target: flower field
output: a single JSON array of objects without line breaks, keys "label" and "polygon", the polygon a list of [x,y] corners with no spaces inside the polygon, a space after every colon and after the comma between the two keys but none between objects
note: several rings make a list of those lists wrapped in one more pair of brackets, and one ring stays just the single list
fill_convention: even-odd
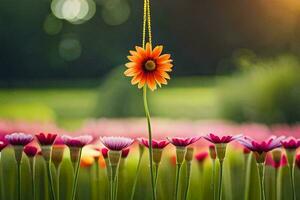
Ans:
[{"label": "flower field", "polygon": [[[113,120],[103,119],[88,122],[76,132],[72,133],[59,129],[54,125],[44,125],[2,121],[1,126],[2,141],[9,142],[8,134],[21,131],[28,134],[32,134],[33,141],[25,145],[20,167],[21,185],[21,199],[49,199],[72,199],[73,184],[75,179],[76,165],[72,157],[72,146],[63,135],[79,135],[83,133],[89,133],[94,139],[85,140],[86,144],[83,149],[80,164],[75,199],[110,199],[110,182],[108,177],[110,165],[103,148],[112,148],[110,141],[105,141],[104,137],[121,136],[130,138],[129,146],[124,149],[129,149],[128,155],[122,155],[117,171],[118,177],[117,190],[114,194],[114,199],[139,199],[152,199],[149,169],[149,160],[148,151],[142,152],[138,149],[145,148],[146,139],[142,142],[136,138],[146,137],[146,131],[144,125],[145,119]],[[183,137],[198,137],[196,141],[187,147],[194,150],[193,155],[188,159],[188,153],[185,154],[178,179],[178,199],[214,199],[214,194],[217,195],[219,190],[219,167],[218,156],[214,157],[211,151],[212,143],[206,140],[209,133],[220,135],[230,134],[235,135],[242,134],[261,141],[272,135],[300,137],[300,130],[299,126],[278,125],[270,127],[260,124],[246,124],[240,125],[219,121],[174,121],[158,119],[153,119],[153,140],[166,140],[163,146],[153,145],[153,149],[163,147],[162,156],[159,165],[157,177],[156,190],[157,199],[174,199],[176,176],[176,169],[178,162],[178,156],[176,159],[176,141],[170,139],[174,136]],[[246,148],[237,139],[228,143],[223,168],[222,199],[260,199],[259,174],[257,168],[256,149]],[[266,153],[264,183],[265,199],[293,199],[293,193],[289,170],[289,163],[286,154],[289,150],[284,149],[279,141],[277,148]],[[1,151],[1,199],[18,199],[18,176],[17,165],[14,154],[15,146],[12,142]],[[50,164],[51,168],[51,175],[55,197],[51,197],[51,186],[47,172],[47,154],[42,150],[45,143],[41,143],[38,136],[33,136],[45,129],[50,132],[59,134],[54,142]],[[300,186],[300,157],[297,155],[294,170],[295,189]],[[186,197],[188,163],[191,163],[191,170],[189,191]],[[36,147],[37,153],[31,151],[29,147]],[[300,191],[296,189],[296,196],[300,196]],[[212,142],[216,142],[216,138],[210,138]],[[133,187],[136,179],[135,193]],[[171,144],[165,138],[169,137]],[[267,152],[269,149],[259,149]],[[218,141],[214,147],[218,147]],[[140,157],[140,169],[138,166]],[[206,136],[199,139],[200,136]]]}]

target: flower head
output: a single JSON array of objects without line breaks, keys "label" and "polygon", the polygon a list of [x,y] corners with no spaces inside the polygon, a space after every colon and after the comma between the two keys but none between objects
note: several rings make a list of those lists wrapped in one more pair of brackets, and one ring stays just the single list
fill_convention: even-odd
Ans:
[{"label": "flower head", "polygon": [[110,151],[106,148],[102,148],[101,151],[103,158],[106,159],[108,158],[108,151]]},{"label": "flower head", "polygon": [[208,156],[209,155],[208,152],[201,152],[195,155],[195,159],[200,163],[202,163]]},{"label": "flower head", "polygon": [[136,51],[130,51],[130,56],[128,58],[130,62],[125,64],[128,69],[124,73],[126,76],[133,77],[131,81],[132,85],[138,84],[138,88],[142,88],[146,84],[152,91],[156,89],[156,84],[160,86],[163,84],[167,84],[167,79],[171,79],[167,72],[171,72],[173,65],[171,64],[172,60],[170,58],[170,54],[165,54],[161,55],[164,46],[158,46],[153,49],[148,42],[145,49],[136,45]]},{"label": "flower head", "polygon": [[298,168],[300,169],[300,154],[297,154],[296,157],[295,162]]},{"label": "flower head", "polygon": [[120,151],[127,148],[128,147],[134,142],[134,140],[130,138],[124,137],[119,137],[112,136],[108,137],[103,137],[102,136],[101,141],[105,147],[106,146],[109,150],[116,151]]},{"label": "flower head", "polygon": [[7,146],[7,142],[4,141],[0,141],[0,152]]},{"label": "flower head", "polygon": [[24,150],[25,154],[29,157],[33,157],[37,154],[38,150],[39,149],[35,146],[30,146],[32,145],[28,146],[28,145],[24,147]]},{"label": "flower head", "polygon": [[47,134],[43,133],[40,133],[36,135],[36,137],[38,141],[41,145],[53,145],[54,142],[57,136],[57,134],[45,133]]},{"label": "flower head", "polygon": [[273,156],[269,154],[266,157],[266,165],[268,165],[274,167],[276,169],[278,169],[279,168],[287,165],[287,159],[285,155],[284,154],[279,157],[279,160],[277,157],[277,160],[274,156],[273,154]]},{"label": "flower head", "polygon": [[127,158],[130,151],[130,150],[128,147],[127,149],[123,149],[121,155],[122,158]]},{"label": "flower head", "polygon": [[260,154],[265,152],[265,153],[270,151],[281,146],[281,142],[283,138],[284,140],[284,136],[279,137],[273,136],[263,141],[258,141],[251,139],[253,138],[247,137],[246,136],[241,138],[238,141],[247,148],[252,151],[256,152]]},{"label": "flower head", "polygon": [[194,143],[200,139],[200,137],[190,137],[186,138],[176,137],[171,138],[167,137],[167,140],[175,146],[178,147],[185,147],[189,145]]},{"label": "flower head", "polygon": [[209,134],[208,134],[204,136],[203,137],[207,140],[215,144],[226,143],[228,143],[241,137],[243,136],[241,135],[234,135],[236,136],[229,135],[223,136],[221,137],[212,133],[211,133]]},{"label": "flower head", "polygon": [[20,146],[24,146],[31,142],[34,139],[32,135],[28,134],[20,133],[11,133],[13,134],[6,135],[5,138],[11,145],[15,145],[15,146],[19,145]]},{"label": "flower head", "polygon": [[286,149],[297,149],[300,145],[300,139],[296,139],[293,137],[289,137],[281,141],[282,146]]},{"label": "flower head", "polygon": [[[152,139],[152,148],[158,149],[162,149],[166,147],[170,142],[167,140],[158,140]],[[148,148],[149,148],[149,140],[145,138],[138,138],[139,143],[140,143]]]},{"label": "flower head", "polygon": [[89,135],[85,135],[74,137],[69,136],[65,135],[60,138],[62,139],[64,144],[70,147],[77,147],[81,148],[90,143],[93,139],[93,137]]}]

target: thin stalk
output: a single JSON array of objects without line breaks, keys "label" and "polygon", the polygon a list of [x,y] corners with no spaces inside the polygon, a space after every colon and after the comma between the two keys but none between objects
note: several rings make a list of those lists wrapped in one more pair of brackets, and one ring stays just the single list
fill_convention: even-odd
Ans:
[{"label": "thin stalk", "polygon": [[212,159],[212,169],[211,184],[211,189],[213,193],[213,199],[215,200],[216,195],[215,192],[216,194],[215,187],[215,159]]},{"label": "thin stalk", "polygon": [[51,198],[51,199],[55,200],[56,198],[54,187],[52,175],[51,170],[52,172],[51,167],[51,162],[47,161],[46,164],[47,164],[47,168],[48,178],[50,185],[50,190],[51,196],[50,194]]},{"label": "thin stalk", "polygon": [[260,198],[261,200],[265,200],[265,195],[264,180],[264,175],[265,167],[264,163],[258,163],[257,166],[259,176],[260,188]]},{"label": "thin stalk", "polygon": [[252,152],[247,158],[246,161],[246,173],[245,178],[246,176],[245,183],[245,195],[244,199],[247,200],[249,199],[250,182],[251,170]]},{"label": "thin stalk", "polygon": [[292,193],[293,197],[293,200],[296,200],[295,184],[294,179],[294,163],[291,167],[289,164],[289,169],[290,179],[292,187],[293,195]]},{"label": "thin stalk", "polygon": [[35,163],[35,159],[34,157],[30,157],[29,159],[30,163],[31,174],[32,190],[32,196],[33,200],[35,200],[35,180],[34,182],[35,178],[35,171],[34,167]]},{"label": "thin stalk", "polygon": [[139,159],[136,171],[135,178],[133,184],[131,195],[131,198],[129,199],[133,200],[134,198],[134,196],[135,192],[138,179],[138,178],[140,171],[141,162],[143,154],[141,154],[139,158]]},{"label": "thin stalk", "polygon": [[223,171],[223,160],[219,160],[219,165],[220,163],[219,170],[219,175],[218,190],[218,200],[221,200],[222,198],[222,185]]},{"label": "thin stalk", "polygon": [[79,154],[78,159],[76,165],[75,172],[75,176],[72,189],[72,200],[75,200],[77,188],[78,178],[80,166],[80,162],[81,158],[82,148],[79,149]]},{"label": "thin stalk", "polygon": [[277,181],[278,177],[277,179],[278,175],[278,168],[275,168],[275,200],[277,200]]},{"label": "thin stalk", "polygon": [[190,184],[191,170],[191,162],[186,162],[186,174],[187,172],[186,177],[186,183],[185,194],[185,198],[183,199],[187,200],[188,198]]},{"label": "thin stalk", "polygon": [[17,163],[17,174],[18,178],[17,182],[18,192],[18,200],[21,200],[21,195],[22,197],[21,192],[21,163]]},{"label": "thin stalk", "polygon": [[155,191],[157,194],[157,184],[158,176],[159,168],[159,164],[155,163],[157,164],[154,164],[155,168]]},{"label": "thin stalk", "polygon": [[176,164],[176,172],[175,181],[174,196],[174,200],[178,200],[179,199],[178,196],[179,182],[180,176],[180,172],[182,164]]},{"label": "thin stalk", "polygon": [[60,196],[59,191],[60,187],[59,189],[60,185],[59,182],[60,174],[59,170],[59,166],[60,165],[56,166],[55,167],[57,173],[56,174],[56,180],[57,178],[56,185],[56,190],[57,196],[56,196],[58,200]]},{"label": "thin stalk", "polygon": [[143,95],[144,107],[147,120],[148,129],[149,147],[149,154],[150,172],[151,180],[152,192],[152,196],[153,200],[156,200],[156,195],[154,187],[155,183],[154,184],[153,169],[153,164],[152,157],[153,159],[152,153],[153,155],[152,144],[152,138],[151,123],[151,119],[149,110],[148,106],[147,97],[147,88],[145,85],[143,88]]},{"label": "thin stalk", "polygon": [[115,181],[114,192],[114,199],[117,200],[118,188],[119,181],[118,174]]},{"label": "thin stalk", "polygon": [[113,178],[111,175],[110,180],[110,200],[114,200],[114,191],[113,193],[114,188],[114,184],[112,183],[114,183]]}]

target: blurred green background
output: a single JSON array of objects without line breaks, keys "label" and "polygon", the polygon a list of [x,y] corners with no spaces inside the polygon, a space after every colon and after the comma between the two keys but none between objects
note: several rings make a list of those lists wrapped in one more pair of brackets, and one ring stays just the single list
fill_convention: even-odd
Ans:
[{"label": "blurred green background", "polygon": [[[154,43],[165,45],[165,51],[171,53],[175,66],[168,86],[150,94],[151,113],[156,117],[195,119],[225,119],[241,122],[247,121],[267,123],[296,123],[300,121],[300,12],[300,2],[296,0],[283,0],[273,1],[233,0],[167,1],[152,1],[152,12]],[[28,1],[2,0],[0,10],[0,24],[2,28],[0,34],[0,118],[7,120],[50,122],[56,123],[63,128],[72,129],[78,128],[86,119],[98,117],[138,117],[143,116],[141,91],[130,85],[130,79],[123,76],[124,65],[129,50],[141,42],[142,1],[124,0],[56,0]]]}]

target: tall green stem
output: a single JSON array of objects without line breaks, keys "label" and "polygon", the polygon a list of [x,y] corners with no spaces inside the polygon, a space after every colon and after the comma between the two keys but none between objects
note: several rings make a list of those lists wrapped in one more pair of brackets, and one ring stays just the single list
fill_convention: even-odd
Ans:
[{"label": "tall green stem", "polygon": [[265,195],[264,180],[264,175],[265,167],[264,163],[257,163],[257,167],[259,176],[260,188],[260,198],[261,200],[265,200]]},{"label": "tall green stem", "polygon": [[31,174],[32,190],[32,196],[33,200],[35,200],[35,168],[34,170],[35,166],[34,167],[35,163],[35,159],[34,157],[30,157],[29,159],[30,163]]},{"label": "tall green stem", "polygon": [[157,184],[158,176],[159,168],[159,164],[157,163],[154,164],[155,168],[155,185],[154,189],[155,187],[155,191],[157,194]]},{"label": "tall green stem", "polygon": [[185,194],[185,198],[183,199],[187,200],[188,198],[190,184],[191,170],[191,162],[186,162],[186,174],[187,172],[186,177],[186,183]]},{"label": "tall green stem", "polygon": [[50,185],[51,199],[55,200],[56,198],[54,187],[52,174],[51,171],[52,173],[51,167],[51,163],[52,162],[48,161],[45,163],[47,164],[47,168],[48,178]]},{"label": "tall green stem", "polygon": [[218,200],[221,200],[222,198],[222,185],[223,171],[223,160],[219,160],[219,165],[220,163],[219,170],[219,175],[218,190]]},{"label": "tall green stem", "polygon": [[75,176],[72,189],[72,200],[75,200],[77,188],[78,178],[80,166],[80,162],[81,158],[82,148],[80,148],[79,151],[79,153],[75,169],[74,168],[75,172]]},{"label": "tall green stem", "polygon": [[180,172],[182,164],[176,164],[176,172],[175,181],[174,196],[174,200],[178,200],[178,194],[179,186]]},{"label": "tall green stem", "polygon": [[22,197],[21,192],[21,163],[17,163],[17,174],[18,178],[17,182],[18,192],[18,200],[21,200],[21,195]]},{"label": "tall green stem", "polygon": [[134,181],[131,194],[131,198],[129,199],[133,200],[134,198],[134,196],[135,192],[138,179],[138,178],[140,171],[141,162],[143,154],[144,153],[142,153],[139,158],[138,164],[137,167]]},{"label": "tall green stem", "polygon": [[149,110],[148,106],[147,97],[147,86],[144,86],[143,89],[143,98],[145,113],[147,120],[148,129],[149,147],[149,153],[150,171],[151,180],[152,192],[152,196],[153,200],[156,200],[156,195],[154,187],[155,183],[154,184],[153,169],[153,164],[152,157],[153,159],[152,153],[153,155],[152,146],[152,138],[151,123],[151,119]]},{"label": "tall green stem", "polygon": [[215,200],[216,196],[215,185],[215,159],[212,159],[212,169],[211,184],[211,189],[213,193],[213,199]]},{"label": "tall green stem", "polygon": [[293,195],[292,193],[293,197],[293,200],[296,200],[295,184],[294,179],[294,164],[290,165],[289,164],[289,169],[290,179],[292,187]]},{"label": "tall green stem", "polygon": [[245,184],[245,194],[244,199],[247,200],[249,199],[250,184],[251,172],[251,168],[252,156],[252,152],[249,156],[248,155],[246,159],[245,157],[246,165]]}]

